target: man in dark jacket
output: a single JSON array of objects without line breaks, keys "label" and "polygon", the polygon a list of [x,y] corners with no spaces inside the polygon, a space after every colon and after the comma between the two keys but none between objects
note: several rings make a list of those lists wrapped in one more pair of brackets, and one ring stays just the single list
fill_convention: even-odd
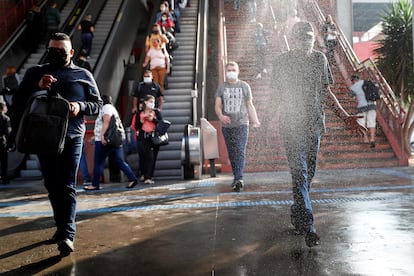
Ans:
[{"label": "man in dark jacket", "polygon": [[69,255],[74,249],[73,243],[75,238],[76,194],[76,174],[79,164],[84,136],[86,129],[84,122],[84,115],[97,115],[103,103],[95,80],[90,72],[83,68],[76,66],[72,61],[74,50],[69,36],[63,33],[53,33],[50,38],[48,46],[48,63],[32,67],[27,70],[24,77],[14,98],[14,103],[11,110],[12,128],[9,144],[14,143],[15,135],[27,101],[34,92],[41,90],[46,90],[58,93],[70,103],[70,112],[67,133],[63,153],[54,155],[38,155],[39,160],[44,179],[44,184],[49,194],[49,198],[52,206],[57,230],[51,241],[56,242],[62,256]]}]

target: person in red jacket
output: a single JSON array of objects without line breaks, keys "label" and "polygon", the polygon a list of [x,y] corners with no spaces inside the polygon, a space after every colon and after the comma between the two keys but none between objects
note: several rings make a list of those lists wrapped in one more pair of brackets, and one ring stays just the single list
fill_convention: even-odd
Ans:
[{"label": "person in red jacket", "polygon": [[175,25],[173,20],[168,16],[168,13],[163,13],[160,20],[157,21],[157,24],[165,28],[165,30],[169,32],[174,33],[174,29]]}]

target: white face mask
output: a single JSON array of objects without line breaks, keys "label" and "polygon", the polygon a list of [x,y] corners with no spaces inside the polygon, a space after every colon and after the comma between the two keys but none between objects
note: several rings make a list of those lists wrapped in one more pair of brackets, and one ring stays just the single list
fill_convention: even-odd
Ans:
[{"label": "white face mask", "polygon": [[145,83],[152,83],[152,78],[150,77],[143,77],[144,84]]},{"label": "white face mask", "polygon": [[233,71],[228,71],[230,72],[226,72],[226,76],[228,80],[236,80],[238,76],[238,73]]},{"label": "white face mask", "polygon": [[155,105],[155,103],[153,102],[149,102],[145,105],[149,108],[152,109],[154,109]]},{"label": "white face mask", "polygon": [[300,40],[296,41],[296,47],[298,50],[307,51],[305,52],[312,50],[314,46],[314,39],[308,39],[304,40]]}]

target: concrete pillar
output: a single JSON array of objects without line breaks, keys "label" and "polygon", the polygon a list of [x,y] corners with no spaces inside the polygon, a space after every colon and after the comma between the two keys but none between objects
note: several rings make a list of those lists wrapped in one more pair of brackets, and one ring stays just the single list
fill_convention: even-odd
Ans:
[{"label": "concrete pillar", "polygon": [[353,45],[353,17],[352,0],[339,0],[341,1],[336,1],[336,12],[337,16],[336,20],[350,44],[352,47]]}]

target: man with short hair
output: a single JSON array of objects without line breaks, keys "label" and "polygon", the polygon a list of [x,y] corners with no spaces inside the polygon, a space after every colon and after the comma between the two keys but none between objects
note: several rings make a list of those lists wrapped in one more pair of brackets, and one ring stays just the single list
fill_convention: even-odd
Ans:
[{"label": "man with short hair", "polygon": [[143,100],[147,95],[151,95],[154,96],[155,100],[155,108],[157,108],[162,109],[163,99],[163,95],[160,87],[159,84],[153,81],[152,71],[150,70],[145,70],[144,74],[143,75],[143,81],[138,83],[133,96],[133,102],[132,113],[136,113],[139,108],[139,103],[143,101]]},{"label": "man with short hair", "polygon": [[61,256],[68,256],[74,249],[73,243],[75,238],[76,226],[75,222],[76,210],[76,182],[84,135],[86,130],[84,119],[84,115],[97,115],[102,105],[99,89],[93,76],[88,70],[74,65],[72,59],[74,51],[70,37],[63,33],[53,33],[48,43],[47,56],[48,63],[32,67],[27,70],[17,92],[14,97],[14,103],[11,110],[12,128],[12,134],[10,138],[10,148],[14,141],[16,132],[27,102],[33,93],[40,90],[47,90],[52,93],[58,93],[70,103],[70,112],[67,132],[63,153],[54,155],[38,155],[44,181],[53,210],[54,219],[57,229],[51,241],[57,243]]},{"label": "man with short hair", "polygon": [[291,221],[295,229],[296,234],[304,235],[307,246],[312,247],[319,244],[319,237],[314,226],[314,219],[309,192],[316,169],[321,137],[325,129],[325,117],[323,108],[324,104],[331,108],[337,116],[341,118],[350,128],[360,132],[365,130],[357,122],[357,116],[351,116],[341,106],[329,87],[333,81],[326,56],[321,52],[314,50],[315,35],[313,27],[309,22],[301,21],[293,26],[291,35],[294,43],[292,50],[282,54],[273,61],[274,67],[273,71],[275,84],[277,84],[277,93],[273,99],[279,107],[280,115],[280,131],[284,144],[292,178],[293,192],[293,204],[291,208]]},{"label": "man with short hair", "polygon": [[248,141],[249,127],[250,120],[254,128],[258,128],[261,124],[257,116],[256,110],[253,104],[253,98],[250,86],[247,82],[243,81],[238,78],[239,72],[239,65],[235,62],[228,62],[226,66],[226,81],[217,88],[215,96],[215,112],[219,119],[222,125],[222,130],[234,178],[231,186],[234,191],[240,191],[244,186],[243,173],[244,175],[246,147]]}]

